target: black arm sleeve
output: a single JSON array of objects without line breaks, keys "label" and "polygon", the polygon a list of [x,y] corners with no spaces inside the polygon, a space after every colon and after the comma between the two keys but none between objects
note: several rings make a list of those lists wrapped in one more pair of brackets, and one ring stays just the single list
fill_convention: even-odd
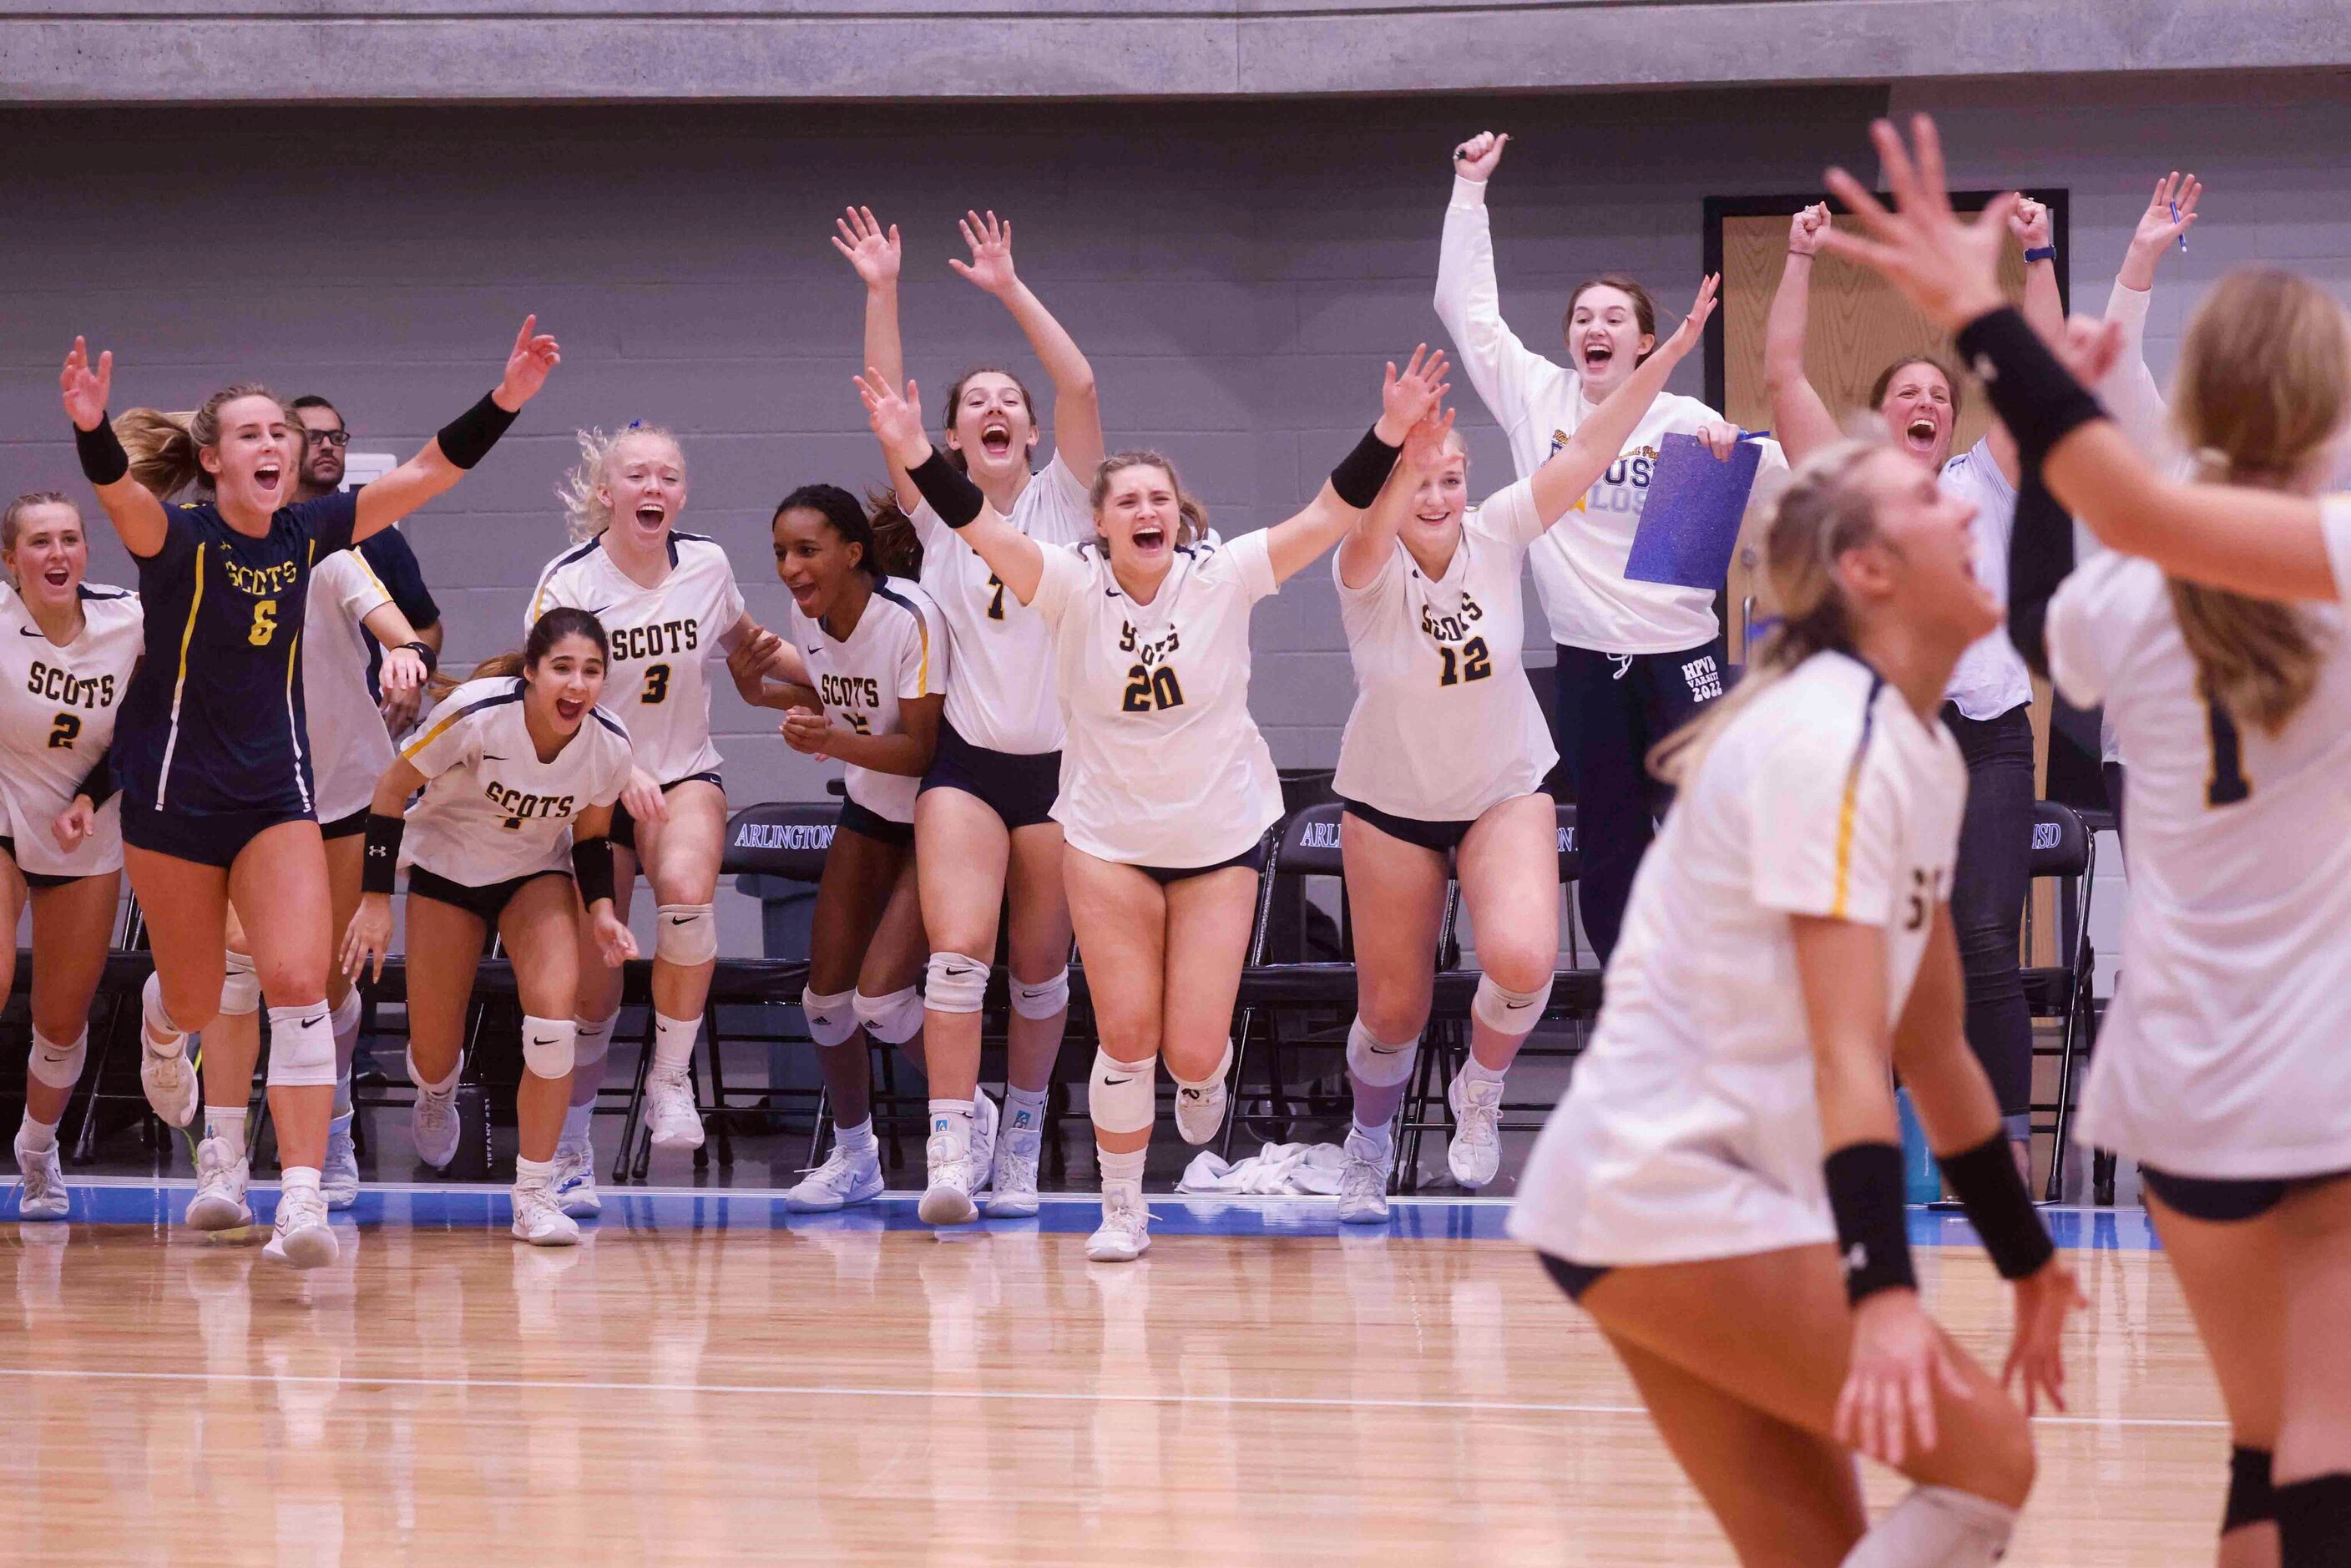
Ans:
[{"label": "black arm sleeve", "polygon": [[2073,520],[2044,484],[2038,462],[2028,462],[2022,474],[2011,538],[2009,569],[2009,634],[2031,670],[2045,678],[2049,674],[2045,633],[2049,601],[2074,566]]},{"label": "black arm sleeve", "polygon": [[962,528],[977,518],[987,503],[984,495],[964,471],[954,466],[944,452],[935,447],[931,456],[907,475],[923,497],[950,528]]},{"label": "black arm sleeve", "polygon": [[94,807],[102,807],[115,793],[118,786],[112,764],[110,746],[99,751],[76,791],[77,795],[89,797]]}]

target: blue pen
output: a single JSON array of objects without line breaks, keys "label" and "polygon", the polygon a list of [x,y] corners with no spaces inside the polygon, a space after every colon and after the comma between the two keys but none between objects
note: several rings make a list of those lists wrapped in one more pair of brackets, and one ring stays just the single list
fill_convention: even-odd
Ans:
[{"label": "blue pen", "polygon": [[[2180,214],[2176,201],[2168,203],[2171,221],[2177,225],[2179,221]],[[2184,231],[2178,237],[2179,249],[2183,255],[2188,250]]]},{"label": "blue pen", "polygon": [[1755,441],[1771,439],[1771,432],[1768,430],[1750,431],[1742,429],[1739,433],[1738,439],[1743,441],[1757,440]]}]

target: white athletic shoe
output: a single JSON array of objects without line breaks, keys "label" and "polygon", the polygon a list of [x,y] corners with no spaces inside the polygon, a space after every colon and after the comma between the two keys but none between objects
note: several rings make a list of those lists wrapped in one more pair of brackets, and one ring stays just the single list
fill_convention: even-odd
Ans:
[{"label": "white athletic shoe", "polygon": [[1498,1171],[1499,1157],[1499,1119],[1504,1085],[1498,1082],[1473,1082],[1458,1072],[1447,1087],[1447,1103],[1457,1124],[1447,1147],[1447,1163],[1457,1182],[1467,1188],[1480,1188],[1492,1181]]},{"label": "white athletic shoe", "polygon": [[992,1176],[994,1158],[998,1139],[1000,1113],[997,1104],[984,1090],[976,1090],[969,1155],[966,1167],[972,1182],[971,1190],[975,1195],[982,1190]]},{"label": "white athletic shoe", "polygon": [[262,1250],[265,1259],[306,1270],[332,1264],[340,1251],[339,1241],[328,1222],[326,1204],[316,1189],[289,1187],[281,1190],[271,1239]]},{"label": "white athletic shoe", "polygon": [[1343,1224],[1384,1225],[1390,1217],[1387,1191],[1394,1157],[1393,1141],[1384,1157],[1358,1130],[1351,1129],[1343,1145],[1344,1157],[1340,1184],[1338,1218]]},{"label": "white athletic shoe", "polygon": [[141,1077],[144,1095],[154,1113],[171,1126],[183,1129],[193,1122],[201,1098],[197,1072],[187,1056],[187,1039],[183,1035],[174,1052],[160,1053],[145,1042],[143,1029]]},{"label": "white athletic shoe", "polygon": [[653,1069],[648,1075],[644,1098],[645,1116],[653,1147],[692,1150],[702,1146],[705,1137],[703,1122],[685,1072]]},{"label": "white athletic shoe", "polygon": [[1102,1197],[1102,1217],[1100,1226],[1086,1243],[1086,1257],[1092,1261],[1132,1261],[1150,1248],[1149,1212],[1137,1188],[1122,1187],[1105,1190]]},{"label": "white athletic shoe", "polygon": [[352,1113],[348,1112],[331,1118],[321,1172],[320,1191],[329,1211],[347,1210],[354,1205],[360,1186],[351,1133]]},{"label": "white athletic shoe", "polygon": [[455,1158],[461,1142],[462,1127],[456,1106],[456,1092],[455,1087],[439,1094],[419,1088],[412,1106],[412,1137],[418,1157],[435,1169],[445,1169]]},{"label": "white athletic shoe", "polygon": [[579,1224],[563,1211],[550,1183],[517,1183],[512,1189],[512,1235],[518,1239],[538,1247],[565,1247],[577,1245],[581,1238]]},{"label": "white athletic shoe", "polygon": [[1032,1125],[1004,1130],[998,1140],[990,1181],[990,1195],[985,1207],[989,1218],[1029,1218],[1039,1212],[1038,1169],[1041,1145],[1041,1127]]},{"label": "white athletic shoe", "polygon": [[1213,1140],[1223,1127],[1229,1097],[1222,1076],[1207,1084],[1196,1087],[1178,1083],[1176,1091],[1174,1114],[1179,1134],[1187,1145],[1203,1145]]},{"label": "white athletic shoe", "polygon": [[245,1155],[235,1153],[225,1140],[207,1137],[199,1144],[196,1155],[197,1187],[186,1211],[185,1223],[193,1229],[210,1232],[238,1228],[254,1224],[254,1216],[247,1201],[249,1165]]},{"label": "white athletic shoe", "polygon": [[808,1171],[802,1180],[786,1192],[783,1200],[787,1211],[799,1213],[822,1213],[872,1201],[883,1193],[885,1184],[879,1166],[878,1147],[853,1152],[837,1143],[825,1163]]},{"label": "white athletic shoe", "polygon": [[66,1218],[69,1207],[69,1197],[62,1175],[58,1145],[54,1140],[46,1150],[30,1151],[20,1142],[15,1147],[21,1174],[18,1211],[19,1220],[54,1220]]},{"label": "white athletic shoe", "polygon": [[590,1143],[559,1145],[556,1153],[550,1187],[563,1213],[574,1218],[591,1218],[601,1213],[601,1200],[594,1176],[594,1152]]},{"label": "white athletic shoe", "polygon": [[967,1145],[949,1132],[934,1133],[926,1144],[927,1186],[918,1206],[918,1216],[925,1223],[936,1226],[966,1224],[978,1217],[971,1197],[971,1164]]}]

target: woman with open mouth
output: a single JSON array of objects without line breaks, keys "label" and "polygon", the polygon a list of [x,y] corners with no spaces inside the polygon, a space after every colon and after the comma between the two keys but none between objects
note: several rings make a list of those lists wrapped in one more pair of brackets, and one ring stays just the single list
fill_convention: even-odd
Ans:
[{"label": "woman with open mouth", "polygon": [[906,1051],[919,1064],[925,1007],[917,984],[928,951],[916,884],[914,818],[918,781],[932,760],[938,731],[948,655],[946,627],[935,605],[912,580],[921,570],[921,549],[893,502],[874,519],[851,493],[828,484],[796,488],[780,502],[771,525],[778,574],[792,596],[791,638],[763,665],[747,644],[729,659],[739,692],[752,705],[785,710],[781,731],[795,752],[843,762],[845,800],[817,889],[803,1011],[820,1056],[836,1140],[831,1155],[783,1197],[792,1212],[823,1212],[873,1200],[884,1188],[871,1117],[871,1041]]},{"label": "woman with open mouth", "polygon": [[1685,321],[1536,472],[1474,507],[1466,506],[1468,455],[1446,418],[1416,425],[1391,483],[1341,544],[1332,565],[1359,694],[1343,737],[1333,789],[1343,802],[1342,851],[1355,936],[1359,1006],[1345,1051],[1354,1107],[1341,1178],[1339,1218],[1346,1223],[1384,1223],[1393,1157],[1392,1124],[1410,1081],[1430,1004],[1447,883],[1457,878],[1470,917],[1480,967],[1468,1056],[1447,1091],[1457,1125],[1447,1153],[1455,1179],[1472,1189],[1487,1186],[1498,1171],[1503,1077],[1547,1003],[1558,956],[1559,888],[1555,806],[1543,783],[1557,757],[1523,667],[1520,576],[1526,553],[1611,464],[1673,369],[1699,341],[1719,279],[1707,279]]},{"label": "woman with open mouth", "polygon": [[[117,428],[107,417],[113,361],[77,339],[61,369],[60,388],[85,474],[138,565],[147,645],[161,650],[130,682],[113,741],[128,872],[148,921],[156,969],[143,994],[142,1085],[158,1114],[176,1127],[193,1120],[199,1092],[185,1038],[217,1016],[225,977],[225,928],[233,899],[246,928],[270,1015],[269,1100],[284,1174],[266,1258],[306,1269],[331,1263],[339,1249],[320,1190],[337,1060],[325,991],[335,936],[298,665],[309,578],[321,559],[367,538],[455,486],[487,453],[560,361],[555,340],[537,333],[535,316],[522,324],[497,386],[403,465],[363,488],[288,505],[302,452],[301,423],[271,392],[248,382],[220,390],[190,415],[133,409]],[[171,497],[200,486],[203,499],[168,506]]]},{"label": "woman with open mouth", "polygon": [[[921,583],[946,619],[953,662],[935,753],[920,786],[915,810],[921,909],[930,945],[924,1034],[932,1109],[923,1219],[938,1225],[977,1218],[975,1195],[992,1187],[989,1214],[1033,1214],[1046,1094],[1066,1023],[1071,927],[1062,871],[1063,829],[1052,811],[1061,775],[1062,714],[1052,678],[1050,630],[987,561],[962,542],[901,468],[892,481],[925,549]],[[943,461],[967,476],[1013,528],[1043,545],[1072,545],[1094,537],[1085,481],[1103,457],[1094,374],[1081,350],[1014,270],[1011,223],[972,212],[959,225],[972,259],[949,266],[1006,306],[1055,384],[1055,456],[1033,475],[1029,465],[1040,436],[1034,403],[1019,379],[999,369],[969,370],[951,385],[943,413]],[[860,207],[843,215],[834,243],[866,283],[865,361],[893,388],[905,379],[897,314],[900,238]],[[1003,1139],[998,1107],[978,1087],[982,1009],[1003,910],[1010,1009]]]},{"label": "woman with open mouth", "polygon": [[912,381],[900,392],[871,366],[858,383],[877,437],[942,520],[1045,625],[1069,729],[1054,815],[1068,836],[1062,864],[1100,1040],[1088,1092],[1102,1186],[1103,1220],[1086,1249],[1092,1260],[1133,1260],[1150,1245],[1141,1180],[1156,1106],[1155,1061],[1164,1053],[1176,1085],[1176,1121],[1186,1143],[1206,1144],[1224,1122],[1233,1046],[1228,1032],[1263,867],[1263,833],[1282,816],[1282,796],[1269,750],[1248,709],[1251,609],[1337,543],[1380,495],[1405,436],[1441,403],[1445,356],[1416,350],[1403,374],[1388,365],[1381,418],[1302,512],[1276,526],[1218,544],[1167,459],[1153,452],[1118,453],[1099,465],[1090,496],[1095,537],[1081,545],[1046,545],[1014,526],[925,437]]},{"label": "woman with open mouth", "polygon": [[420,1088],[412,1118],[417,1153],[428,1165],[445,1167],[457,1150],[461,1125],[451,1106],[420,1092],[455,1080],[462,1071],[464,1030],[487,935],[495,929],[514,966],[522,1018],[523,1074],[517,1091],[517,1138],[511,1234],[535,1246],[575,1245],[580,1229],[555,1193],[556,1149],[569,1105],[583,937],[608,968],[636,956],[636,942],[616,913],[609,828],[633,765],[627,731],[597,704],[604,686],[609,638],[593,615],[559,607],[534,622],[521,653],[493,657],[447,693],[382,774],[367,810],[365,892],[341,946],[341,970],[354,981],[372,966],[378,978],[392,935],[392,897],[405,841],[410,866],[405,925],[410,1079]]},{"label": "woman with open mouth", "polygon": [[10,581],[0,589],[0,913],[11,936],[0,962],[0,996],[13,985],[17,923],[28,902],[32,912],[31,1037],[23,1117],[15,1143],[20,1174],[17,1218],[27,1220],[63,1219],[70,1207],[58,1156],[57,1128],[86,1058],[89,1007],[104,969],[118,905],[123,846],[108,751],[121,702],[144,646],[141,606],[127,591],[86,583],[87,537],[78,509],[61,494],[44,492],[17,497],[0,516],[0,558]]},{"label": "woman with open mouth", "polygon": [[[1627,579],[1625,570],[1666,435],[1695,434],[1719,458],[1731,456],[1741,433],[1698,399],[1661,392],[1579,507],[1535,542],[1528,556],[1557,652],[1552,726],[1576,804],[1582,869],[1577,900],[1584,931],[1603,962],[1612,954],[1635,874],[1671,799],[1671,790],[1645,769],[1646,753],[1722,693],[1728,652],[1715,611],[1716,586],[1699,589]],[[1501,317],[1485,196],[1510,138],[1487,132],[1461,144],[1453,153],[1456,179],[1445,219],[1435,302],[1472,384],[1507,434],[1518,476],[1530,476],[1656,349],[1656,304],[1638,280],[1613,271],[1582,284],[1571,294],[1562,329],[1570,361],[1562,366],[1531,350]],[[1765,471],[1784,466],[1776,445],[1764,444]]]},{"label": "woman with open mouth", "polygon": [[[1968,993],[1967,1037],[1993,1085],[2014,1157],[2029,1172],[2032,1030],[2021,970],[2021,929],[2030,883],[2031,827],[2036,796],[2030,674],[2008,636],[1996,630],[1969,648],[1953,670],[1941,716],[1967,758],[1970,786],[1950,899]],[[1962,455],[1950,455],[1963,390],[1949,367],[1933,356],[1912,356],[1887,364],[1871,390],[1869,405],[1893,447],[1975,506],[1976,570],[1983,583],[2005,604],[2019,465],[2015,443],[1997,423]],[[1792,461],[1844,438],[1838,422],[1809,378],[1804,362],[1810,287],[1815,255],[1832,223],[1823,202],[1802,209],[1792,221],[1785,269],[1767,318],[1764,361],[1775,430]],[[2025,310],[2053,329],[2063,326],[2048,208],[2029,199],[2019,203],[2010,225],[2026,254]]]},{"label": "woman with open mouth", "polygon": [[[640,868],[659,901],[651,987],[656,1039],[643,1092],[647,1126],[655,1147],[699,1148],[705,1133],[688,1074],[718,950],[715,900],[727,816],[719,755],[710,731],[708,665],[747,642],[766,647],[777,641],[748,615],[723,546],[674,526],[688,498],[684,459],[673,434],[636,422],[616,434],[580,432],[581,459],[559,487],[575,544],[545,568],[526,612],[527,628],[556,607],[583,608],[598,617],[611,639],[605,699],[629,729],[636,767],[611,824],[616,913],[625,925]],[[577,1218],[600,1212],[590,1125],[621,1000],[622,978],[583,920],[578,1040],[569,1113],[558,1155],[557,1193],[566,1213]],[[456,1089],[454,1076],[425,1092],[444,1103]]]}]

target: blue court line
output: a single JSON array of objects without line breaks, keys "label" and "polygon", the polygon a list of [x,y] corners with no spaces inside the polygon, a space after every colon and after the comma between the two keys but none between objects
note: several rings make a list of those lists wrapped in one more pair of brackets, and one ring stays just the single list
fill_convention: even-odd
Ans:
[{"label": "blue court line", "polygon": [[[1510,1200],[1503,1197],[1401,1197],[1393,1199],[1387,1228],[1340,1226],[1333,1198],[1304,1197],[1190,1197],[1151,1195],[1154,1236],[1287,1237],[1395,1236],[1416,1239],[1503,1240]],[[768,1189],[606,1188],[601,1219],[586,1223],[638,1230],[928,1230],[916,1215],[918,1193],[892,1193],[871,1204],[832,1214],[789,1214],[778,1190]],[[369,1184],[340,1221],[361,1227],[444,1230],[504,1228],[511,1218],[507,1186],[454,1184]],[[193,1182],[116,1178],[69,1181],[71,1222],[165,1228],[179,1223],[193,1190]],[[2042,1211],[2058,1245],[2068,1249],[2144,1251],[2158,1245],[2144,1211],[2135,1208],[2051,1208]],[[1099,1198],[1092,1193],[1044,1194],[1035,1218],[984,1221],[956,1230],[1091,1234],[1099,1222]],[[1909,1239],[1915,1247],[1975,1247],[1974,1231],[1960,1215],[1914,1207],[1908,1211]],[[249,1195],[259,1223],[273,1217],[277,1188],[256,1184]],[[0,1197],[0,1221],[16,1220],[16,1197],[13,1187]]]}]

